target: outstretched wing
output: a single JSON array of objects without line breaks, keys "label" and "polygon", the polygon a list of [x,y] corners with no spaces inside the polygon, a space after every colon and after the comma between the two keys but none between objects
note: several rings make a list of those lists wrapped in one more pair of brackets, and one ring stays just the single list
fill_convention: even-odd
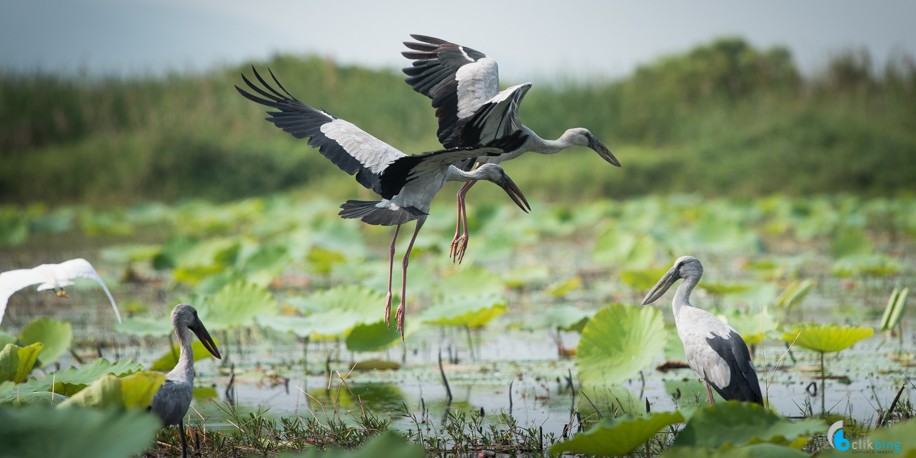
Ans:
[{"label": "outstretched wing", "polygon": [[381,177],[382,187],[390,194],[382,196],[389,198],[398,193],[405,183],[416,178],[436,173],[449,166],[466,160],[484,156],[496,156],[515,149],[521,146],[528,137],[520,131],[516,131],[511,135],[497,139],[485,145],[473,147],[464,147],[441,150],[403,157],[396,161]]},{"label": "outstretched wing", "polygon": [[381,194],[378,182],[378,178],[388,165],[397,159],[406,155],[395,148],[369,134],[348,121],[336,117],[322,110],[318,110],[303,103],[289,93],[269,69],[270,74],[279,89],[271,87],[252,66],[254,75],[263,88],[253,83],[243,73],[242,78],[250,90],[257,95],[235,86],[239,93],[248,99],[278,111],[269,111],[266,119],[297,138],[309,138],[308,144],[319,149],[320,153],[330,160],[346,173],[356,176],[357,181],[363,186]]},{"label": "outstretched wing", "polygon": [[411,67],[404,68],[403,72],[407,75],[406,81],[414,90],[431,98],[439,123],[438,140],[447,148],[469,145],[459,143],[462,124],[475,115],[478,108],[499,93],[499,80],[497,63],[479,51],[440,39],[422,35],[414,34],[410,36],[419,42],[404,42],[405,46],[412,50],[401,52],[405,57],[413,60]]},{"label": "outstretched wing", "polygon": [[504,90],[489,100],[477,110],[473,117],[468,120],[461,130],[459,143],[465,145],[486,144],[502,137],[510,136],[514,133],[522,130],[523,126],[519,117],[519,106],[525,95],[531,87],[531,83],[523,83]]},{"label": "outstretched wing", "polygon": [[34,269],[20,269],[0,273],[0,324],[2,322],[9,299],[14,293],[23,288],[46,281],[46,277],[42,275]]},{"label": "outstretched wing", "polygon": [[60,279],[72,280],[80,278],[85,278],[94,280],[102,287],[111,304],[119,322],[122,321],[121,315],[114,299],[103,280],[90,263],[84,259],[80,258],[76,258],[55,265],[56,277]]}]

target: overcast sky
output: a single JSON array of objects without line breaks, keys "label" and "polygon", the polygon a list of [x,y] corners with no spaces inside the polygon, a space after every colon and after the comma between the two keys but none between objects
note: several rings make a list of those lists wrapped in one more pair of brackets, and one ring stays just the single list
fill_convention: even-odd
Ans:
[{"label": "overcast sky", "polygon": [[0,67],[118,75],[177,70],[206,70],[215,65],[236,63],[249,59],[264,59],[275,53],[320,54],[343,62],[398,69],[408,62],[399,55],[410,33],[428,34],[473,47],[498,60],[505,81],[560,77],[576,79],[612,79],[628,75],[637,65],[726,35],[744,37],[757,47],[788,46],[800,68],[807,73],[823,66],[831,54],[850,48],[868,48],[878,66],[895,53],[916,54],[916,2],[903,0],[773,0],[750,2],[730,0],[672,1],[510,1],[488,0],[383,2],[379,0],[339,1],[271,0],[259,1],[181,0],[10,0],[0,5]]}]

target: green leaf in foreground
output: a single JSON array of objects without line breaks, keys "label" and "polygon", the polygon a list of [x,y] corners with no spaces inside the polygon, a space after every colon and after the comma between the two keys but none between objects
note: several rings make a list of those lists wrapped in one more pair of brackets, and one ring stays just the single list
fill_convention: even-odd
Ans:
[{"label": "green leaf in foreground", "polygon": [[58,409],[49,407],[30,406],[16,409],[0,408],[0,424],[5,425],[0,430],[0,441],[3,445],[3,456],[13,456],[25,458],[73,456],[76,452],[79,456],[102,458],[118,458],[140,454],[151,444],[161,426],[158,419],[143,410],[99,409],[76,407]]},{"label": "green leaf in foreground", "polygon": [[731,401],[716,404],[697,410],[674,440],[674,446],[696,446],[717,449],[727,445],[736,446],[761,442],[767,442],[782,445],[803,445],[805,438],[817,433],[826,432],[826,425],[822,420],[808,419],[792,422],[757,404]]},{"label": "green leaf in foreground", "polygon": [[141,408],[148,407],[154,395],[165,380],[165,375],[159,372],[141,371],[119,379],[113,375],[104,375],[88,386],[60,404],[61,408],[77,405],[91,407],[104,407]]},{"label": "green leaf in foreground", "polygon": [[38,365],[45,366],[56,361],[62,355],[67,352],[70,347],[72,340],[72,331],[71,324],[67,322],[54,320],[46,317],[42,317],[32,321],[23,328],[20,334],[19,340],[26,345],[38,342],[43,343],[43,348],[39,354]]},{"label": "green leaf in foreground", "polygon": [[808,453],[786,446],[768,443],[758,443],[739,447],[724,447],[720,449],[711,449],[703,447],[690,447],[682,446],[669,448],[661,454],[661,458],[806,458],[811,456]]},{"label": "green leaf in foreground", "polygon": [[614,304],[599,310],[583,329],[579,343],[576,362],[581,380],[587,384],[613,384],[621,382],[633,376],[640,370],[651,364],[655,358],[661,354],[667,340],[667,335],[660,312],[653,307],[640,307]]},{"label": "green leaf in foreground", "polygon": [[6,345],[0,353],[0,381],[12,381],[15,383],[22,383],[27,379],[33,368],[43,345],[39,342],[24,347],[20,347],[11,343]]},{"label": "green leaf in foreground", "polygon": [[23,384],[22,391],[51,391],[53,381],[53,391],[66,396],[71,396],[104,375],[111,374],[119,377],[141,370],[142,366],[138,363],[130,360],[122,360],[115,362],[110,362],[103,358],[98,358],[92,362],[79,367],[73,367],[51,373],[40,379],[32,379]]},{"label": "green leaf in foreground", "polygon": [[581,454],[609,456],[614,455],[625,455],[633,451],[654,436],[661,428],[676,423],[683,422],[684,418],[680,413],[676,412],[660,412],[641,417],[629,415],[615,418],[605,418],[586,431],[575,435],[570,440],[558,443],[551,447],[550,454],[557,455],[566,452]]},{"label": "green leaf in foreground", "polygon": [[852,346],[859,341],[874,336],[874,330],[869,327],[856,327],[825,324],[809,324],[797,326],[794,330],[783,333],[782,339],[787,342],[806,349],[824,353],[828,353],[840,351]]}]

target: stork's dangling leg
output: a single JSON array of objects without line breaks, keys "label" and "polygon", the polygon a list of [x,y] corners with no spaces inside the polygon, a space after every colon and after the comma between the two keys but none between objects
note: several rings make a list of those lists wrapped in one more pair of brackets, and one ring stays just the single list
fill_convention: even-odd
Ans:
[{"label": "stork's dangling leg", "polygon": [[404,336],[404,320],[406,305],[407,269],[411,252],[418,234],[425,221],[426,217],[425,216],[416,220],[416,227],[408,246],[402,261],[402,285],[400,301],[396,314],[398,330],[403,340]]},{"label": "stork's dangling leg", "polygon": [[708,401],[710,406],[711,405],[715,404],[714,396],[713,395],[713,391],[709,383],[710,382],[703,382],[705,383],[708,396]]},{"label": "stork's dangling leg", "polygon": [[[450,256],[455,261],[461,263],[466,250],[469,236],[465,198],[466,194],[477,181],[474,180],[466,182],[459,191],[457,196],[458,206],[458,219],[456,223],[456,229],[450,249]],[[463,228],[463,232],[459,234],[459,228]]]},{"label": "stork's dangling leg", "polygon": [[393,266],[393,262],[397,237],[401,225],[397,225],[395,230],[389,250],[389,272],[387,290],[386,303],[384,315],[385,326],[390,328],[390,311],[392,299],[392,286]]}]

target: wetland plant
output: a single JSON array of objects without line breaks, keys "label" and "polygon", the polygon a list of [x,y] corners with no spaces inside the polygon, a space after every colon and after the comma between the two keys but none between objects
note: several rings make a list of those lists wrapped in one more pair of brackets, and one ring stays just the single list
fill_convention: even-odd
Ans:
[{"label": "wetland plant", "polygon": [[789,344],[817,352],[819,355],[822,407],[821,411],[822,415],[826,413],[825,390],[826,369],[824,357],[826,353],[832,353],[841,351],[850,347],[861,340],[874,336],[874,330],[869,327],[857,327],[826,324],[803,324],[790,331],[784,333],[781,338]]}]

